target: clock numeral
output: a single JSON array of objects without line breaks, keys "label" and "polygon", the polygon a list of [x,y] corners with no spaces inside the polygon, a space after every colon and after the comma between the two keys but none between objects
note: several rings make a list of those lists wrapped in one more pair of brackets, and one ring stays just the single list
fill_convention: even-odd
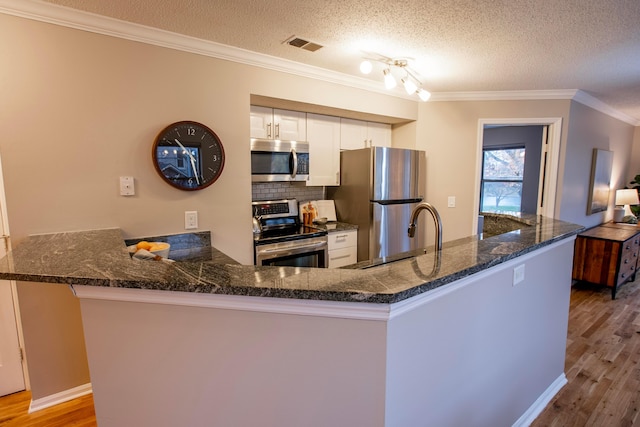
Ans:
[{"label": "clock numeral", "polygon": [[190,136],[195,136],[196,131],[195,130],[194,128],[188,128],[187,130],[187,134]]}]

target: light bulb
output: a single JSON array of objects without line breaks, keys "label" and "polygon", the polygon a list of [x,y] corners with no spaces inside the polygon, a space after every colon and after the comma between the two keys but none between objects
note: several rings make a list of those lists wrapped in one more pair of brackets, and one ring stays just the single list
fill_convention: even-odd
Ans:
[{"label": "light bulb", "polygon": [[417,89],[417,85],[412,81],[411,81],[409,77],[404,78],[406,79],[402,79],[402,82],[407,93],[407,94],[411,94],[415,93]]},{"label": "light bulb", "polygon": [[366,60],[360,63],[360,71],[364,74],[369,74],[372,70],[372,64],[370,61]]},{"label": "light bulb", "polygon": [[384,82],[386,89],[393,89],[396,85],[397,83],[395,79],[391,73],[390,69],[387,69],[383,71],[384,77]]},{"label": "light bulb", "polygon": [[426,102],[430,97],[431,95],[432,94],[424,89],[420,88],[417,92],[418,96],[421,100]]}]

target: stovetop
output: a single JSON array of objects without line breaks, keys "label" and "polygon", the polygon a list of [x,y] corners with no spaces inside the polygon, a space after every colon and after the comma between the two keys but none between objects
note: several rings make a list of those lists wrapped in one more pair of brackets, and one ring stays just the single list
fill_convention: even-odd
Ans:
[{"label": "stovetop", "polygon": [[274,243],[309,238],[327,235],[327,231],[309,226],[302,225],[299,218],[298,209],[298,202],[294,199],[287,199],[283,200],[252,202],[252,213],[262,226],[262,233],[258,234],[254,234],[254,244],[259,245],[261,244]]},{"label": "stovetop", "polygon": [[254,241],[255,245],[281,242],[322,236],[327,235],[328,231],[306,226],[300,225],[296,227],[291,227],[284,229],[266,230],[259,234],[254,235]]}]

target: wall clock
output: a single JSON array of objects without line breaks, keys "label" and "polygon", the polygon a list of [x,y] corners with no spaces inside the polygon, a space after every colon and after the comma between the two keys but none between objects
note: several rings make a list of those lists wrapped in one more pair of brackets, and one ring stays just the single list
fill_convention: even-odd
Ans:
[{"label": "wall clock", "polygon": [[208,127],[200,123],[192,121],[181,121],[172,124],[163,129],[156,138],[152,153],[155,169],[166,182],[176,188],[187,191],[198,190],[208,187],[216,181],[222,172],[225,161],[224,148],[218,136]]}]

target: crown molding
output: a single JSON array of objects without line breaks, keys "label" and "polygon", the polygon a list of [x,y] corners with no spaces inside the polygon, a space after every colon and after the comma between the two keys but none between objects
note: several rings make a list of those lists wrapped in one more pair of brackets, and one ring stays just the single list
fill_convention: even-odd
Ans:
[{"label": "crown molding", "polygon": [[[11,15],[80,30],[216,58],[285,73],[411,100],[417,102],[416,98],[401,91],[389,93],[379,82],[271,56],[142,25],[119,20],[50,3],[34,0],[0,0],[0,13]],[[640,120],[635,119],[613,108],[589,94],[577,89],[563,90],[484,91],[464,92],[433,92],[430,101],[546,100],[557,99],[570,99],[590,107],[605,114],[635,126],[640,126]]]},{"label": "crown molding", "polygon": [[440,92],[432,94],[431,101],[484,101],[507,100],[541,100],[564,99],[572,99],[579,90],[571,89],[566,90],[530,90],[508,91],[481,91],[459,92]]},{"label": "crown molding", "polygon": [[596,98],[579,89],[573,99],[575,101],[592,108],[602,113],[634,126],[640,126],[640,121],[617,110]]},{"label": "crown molding", "polygon": [[452,92],[443,92],[433,93],[430,101],[494,101],[499,100],[503,101],[524,100],[572,100],[592,108],[604,114],[634,126],[640,126],[640,120],[634,118],[623,113],[594,97],[579,89],[567,89],[563,90],[533,90],[511,91],[496,91]]},{"label": "crown molding", "polygon": [[378,82],[280,58],[197,38],[125,21],[36,0],[0,0],[0,13],[109,36],[216,58],[281,72],[381,93],[389,94]]}]

